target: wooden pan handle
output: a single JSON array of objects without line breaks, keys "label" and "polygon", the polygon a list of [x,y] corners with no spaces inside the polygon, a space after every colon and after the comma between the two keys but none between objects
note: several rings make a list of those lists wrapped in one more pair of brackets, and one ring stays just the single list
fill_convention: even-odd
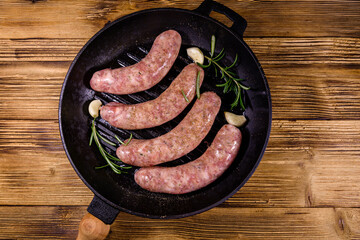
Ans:
[{"label": "wooden pan handle", "polygon": [[80,223],[79,230],[77,238],[77,240],[101,240],[105,239],[108,234],[110,230],[110,225],[108,225],[103,222],[99,219],[89,213],[87,213],[82,219]]}]

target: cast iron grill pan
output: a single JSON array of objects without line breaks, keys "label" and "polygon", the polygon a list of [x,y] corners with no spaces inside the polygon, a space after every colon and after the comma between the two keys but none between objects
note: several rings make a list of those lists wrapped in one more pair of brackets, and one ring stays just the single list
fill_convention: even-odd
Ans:
[{"label": "cast iron grill pan", "polygon": [[[265,76],[257,59],[242,39],[242,34],[246,26],[246,21],[234,12],[215,2],[206,0],[196,11],[177,9],[152,9],[134,13],[110,23],[95,35],[83,48],[72,63],[65,79],[60,98],[59,113],[60,131],[65,151],[74,169],[87,186],[96,194],[88,210],[106,223],[111,223],[115,218],[119,210],[144,217],[157,218],[180,218],[202,212],[221,203],[238,191],[255,170],[265,150],[270,132],[271,120],[271,107],[270,94]],[[246,115],[249,121],[242,129],[243,139],[239,153],[230,168],[215,182],[197,191],[181,195],[175,195],[150,192],[139,187],[133,179],[135,167],[126,174],[117,175],[109,167],[95,171],[94,167],[106,164],[94,143],[89,148],[90,128],[92,119],[87,110],[89,103],[94,99],[99,99],[104,104],[113,101],[129,104],[147,101],[158,97],[170,84],[185,66],[191,62],[186,53],[186,47],[199,46],[207,56],[210,46],[210,40],[212,33],[217,37],[216,54],[224,47],[227,54],[223,62],[227,65],[231,64],[237,52],[240,58],[235,70],[240,78],[245,78],[244,84],[252,88],[245,93]],[[89,81],[94,72],[108,67],[115,68],[131,65],[139,61],[146,55],[157,35],[168,29],[174,29],[182,35],[182,46],[178,57],[170,71],[161,82],[148,90],[130,95],[118,95],[95,92],[90,88]],[[230,109],[230,105],[234,98],[231,94],[224,95],[221,88],[214,86],[219,80],[214,78],[214,71],[206,69],[201,91],[215,91],[222,99],[222,105],[211,131],[197,148],[185,156],[172,162],[163,164],[165,166],[172,166],[186,163],[199,157],[208,148],[219,129],[226,123],[223,112]],[[137,139],[148,139],[163,135],[175,127],[192,107],[195,100],[177,117],[171,121],[155,128],[129,131],[115,128],[99,117],[96,121],[96,127],[100,134],[115,143],[114,134],[125,140],[132,134]],[[213,9],[226,15],[235,22],[230,29],[208,16]],[[103,143],[107,150],[114,155],[116,148]]]},{"label": "cast iron grill pan", "polygon": [[[182,45],[179,55],[173,66],[169,72],[160,83],[145,91],[127,95],[118,95],[106,93],[95,92],[94,99],[102,100],[103,105],[113,101],[128,104],[135,104],[151,100],[157,98],[161,93],[167,89],[172,82],[186,65],[193,62],[187,57],[186,48],[191,47]],[[233,99],[222,93],[222,89],[214,87],[215,83],[219,83],[219,79],[214,78],[214,70],[207,71],[201,88],[201,92],[214,91],[221,97],[223,102],[221,108],[209,133],[199,146],[185,156],[171,162],[161,164],[161,166],[169,167],[187,163],[200,157],[207,149],[213,140],[216,134],[226,122],[223,113],[225,109],[230,110],[229,101]],[[124,141],[132,134],[135,139],[151,139],[167,133],[177,126],[191,109],[196,100],[196,96],[186,109],[174,119],[162,125],[157,127],[139,130],[126,130],[117,128],[112,126],[107,122],[99,117],[95,121],[96,127],[101,136],[117,144],[117,140],[113,137],[117,135]],[[125,53],[121,54],[112,61],[108,67],[113,68],[125,67],[139,62],[150,51],[151,43],[144,46],[136,46],[133,48],[127,49]],[[114,174],[110,168],[102,169],[96,171],[104,171],[116,181],[120,183],[126,182],[128,187],[137,191],[142,192],[146,195],[157,195],[157,197],[166,197],[172,195],[160,193],[152,193],[139,187],[133,180],[134,173],[139,167],[134,167],[130,170],[125,170],[129,173],[120,175]],[[96,154],[97,158],[97,167],[106,164],[94,143],[92,149]],[[116,157],[116,147],[112,146],[101,140],[100,140],[107,151]],[[186,195],[191,195],[195,193],[190,193],[177,196],[177,198],[181,198]],[[222,176],[214,184],[215,184],[223,178],[226,174]],[[93,119],[89,118],[88,127]],[[89,130],[88,136],[90,137],[91,131]],[[88,78],[86,82],[91,81]],[[204,188],[212,187],[210,185]],[[209,55],[205,50],[205,54]],[[223,62],[230,62],[225,60]],[[239,157],[237,160],[241,160]]]}]

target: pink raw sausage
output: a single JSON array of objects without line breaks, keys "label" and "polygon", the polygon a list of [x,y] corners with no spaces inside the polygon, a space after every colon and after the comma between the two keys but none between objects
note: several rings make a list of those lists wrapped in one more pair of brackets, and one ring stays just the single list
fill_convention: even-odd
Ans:
[{"label": "pink raw sausage", "polygon": [[105,92],[115,94],[129,94],[146,90],[157,84],[168,72],[177,58],[181,44],[181,37],[179,33],[173,30],[169,30],[160,34],[155,40],[150,51],[145,58],[144,58],[139,62],[131,66],[114,69],[104,69],[94,73],[90,81],[90,85],[93,90],[101,92]]},{"label": "pink raw sausage", "polygon": [[169,132],[156,138],[146,140],[140,139],[133,139],[127,146],[121,145],[116,152],[117,156],[125,163],[136,166],[151,166],[174,160],[188,153],[197,147],[209,132],[221,105],[221,99],[213,92],[205,92],[197,100],[192,108],[182,121],[173,129]]},{"label": "pink raw sausage", "polygon": [[[173,119],[181,113],[192,100],[194,98],[196,90],[196,80],[198,72],[200,72],[200,86],[204,77],[204,73],[203,69],[195,64],[188,64],[166,90],[157,98],[153,100],[137,104],[130,105],[119,103],[111,102],[102,107],[100,113],[102,118],[107,121],[113,126],[124,129],[143,129],[158,126]],[[187,97],[188,101],[183,97],[182,91]]]},{"label": "pink raw sausage", "polygon": [[211,145],[202,156],[192,162],[174,167],[148,167],[142,168],[136,172],[134,177],[137,184],[148,191],[155,192],[159,192],[173,194],[182,194],[194,191],[204,187],[211,183],[221,176],[227,168],[231,165],[237,154],[240,147],[242,135],[239,129],[231,125],[224,125],[217,134]]}]

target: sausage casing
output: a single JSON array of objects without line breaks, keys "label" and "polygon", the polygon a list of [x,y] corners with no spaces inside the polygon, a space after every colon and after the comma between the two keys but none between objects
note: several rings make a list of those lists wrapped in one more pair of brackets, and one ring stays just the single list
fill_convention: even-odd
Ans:
[{"label": "sausage casing", "polygon": [[181,44],[181,37],[179,33],[173,30],[167,30],[156,37],[156,38],[147,56],[137,63],[133,65],[115,69],[109,69],[109,68],[98,71],[94,73],[90,81],[90,85],[93,90],[101,92],[105,92],[115,94],[128,94],[143,91],[150,88],[158,83],[168,72],[177,58]]},{"label": "sausage casing", "polygon": [[[204,77],[204,73],[203,69],[195,64],[188,64],[173,81],[169,87],[156,99],[149,101],[132,105],[112,102],[107,104],[101,108],[100,113],[102,118],[107,121],[113,126],[124,129],[143,129],[158,126],[173,119],[181,113],[192,100],[194,98],[196,90],[196,81],[198,72],[200,72],[200,86]],[[183,96],[183,92],[187,99]]]},{"label": "sausage casing", "polygon": [[141,168],[136,172],[134,177],[137,184],[143,188],[152,192],[159,192],[173,194],[182,194],[195,191],[206,186],[214,181],[224,173],[227,168],[231,165],[237,154],[240,147],[242,136],[239,129],[231,125],[228,124],[223,126],[217,134],[211,145],[202,156],[195,160],[185,164],[174,167],[161,167],[157,166]]}]

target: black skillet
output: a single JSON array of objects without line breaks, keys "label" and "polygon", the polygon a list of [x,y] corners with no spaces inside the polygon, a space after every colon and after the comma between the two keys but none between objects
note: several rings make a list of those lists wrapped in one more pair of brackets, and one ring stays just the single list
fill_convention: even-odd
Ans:
[{"label": "black skillet", "polygon": [[[239,14],[216,2],[206,0],[194,11],[172,8],[150,9],[128,15],[108,24],[89,40],[75,58],[66,76],[61,93],[59,108],[59,120],[61,136],[66,154],[75,170],[84,183],[94,192],[95,196],[87,210],[108,225],[112,223],[120,211],[144,217],[169,219],[180,218],[200,213],[218,205],[237,192],[253,174],[263,155],[269,138],[271,123],[271,104],[269,88],[260,64],[253,53],[242,38],[247,23]],[[94,99],[99,99],[104,103],[111,101],[118,101],[126,103],[135,103],[155,98],[165,89],[186,64],[191,62],[185,51],[188,46],[198,46],[208,55],[211,34],[217,37],[216,54],[224,47],[227,54],[223,63],[229,64],[234,60],[236,52],[239,56],[239,63],[235,69],[237,73],[251,89],[246,91],[244,99],[246,106],[245,114],[248,120],[247,124],[241,128],[243,140],[239,154],[229,169],[216,181],[203,189],[183,195],[176,195],[153,193],[140,188],[133,180],[133,173],[117,175],[109,167],[95,171],[94,167],[104,165],[105,161],[101,156],[96,146],[89,146],[91,118],[87,110],[89,102]],[[174,29],[182,35],[182,48],[179,56],[170,72],[159,84],[147,91],[135,94],[119,96],[94,92],[89,85],[89,80],[95,71],[108,67],[120,67],[135,63],[145,56],[156,36],[167,29]],[[208,69],[201,91],[215,90],[223,99],[222,108],[210,133],[196,150],[169,165],[181,164],[196,158],[202,154],[216,133],[225,122],[223,111],[229,109],[234,96],[230,94],[224,95],[219,87],[214,86],[220,80],[213,77],[215,73]],[[112,140],[113,133],[125,139],[133,132],[135,138],[151,138],[161,135],[170,130],[183,118],[191,105],[181,115],[174,120],[159,127],[138,131],[125,131],[111,127],[99,117],[95,123],[102,135]],[[233,25],[229,28],[208,16],[213,11],[220,12],[233,21]],[[107,150],[111,152],[116,149],[107,146]]]}]

